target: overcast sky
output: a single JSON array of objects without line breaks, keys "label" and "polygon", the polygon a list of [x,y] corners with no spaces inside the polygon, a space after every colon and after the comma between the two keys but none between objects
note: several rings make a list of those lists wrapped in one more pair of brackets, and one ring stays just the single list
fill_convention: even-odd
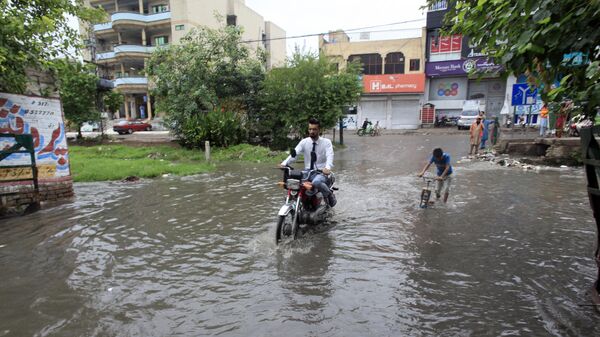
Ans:
[{"label": "overcast sky", "polygon": [[[300,35],[321,33],[338,29],[346,30],[418,19],[423,19],[413,23],[365,29],[365,31],[398,30],[391,32],[373,32],[369,35],[371,40],[421,36],[420,27],[425,26],[425,11],[419,8],[425,4],[425,0],[287,0],[245,0],[246,5],[262,15],[265,20],[273,22],[285,30],[288,37]],[[291,39],[287,42],[288,56],[293,50],[295,45],[314,51],[318,50],[318,37],[310,37],[309,38]],[[359,41],[360,36],[358,32],[353,34],[349,34],[352,41]]]}]

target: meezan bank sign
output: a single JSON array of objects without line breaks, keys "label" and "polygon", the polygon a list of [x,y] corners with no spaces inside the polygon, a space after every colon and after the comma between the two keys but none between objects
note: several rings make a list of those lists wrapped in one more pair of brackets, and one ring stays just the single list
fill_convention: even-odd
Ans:
[{"label": "meezan bank sign", "polygon": [[378,75],[364,75],[362,80],[363,80],[364,93],[371,94],[402,93],[423,93],[425,85],[425,74],[420,73],[418,74],[400,74]]}]

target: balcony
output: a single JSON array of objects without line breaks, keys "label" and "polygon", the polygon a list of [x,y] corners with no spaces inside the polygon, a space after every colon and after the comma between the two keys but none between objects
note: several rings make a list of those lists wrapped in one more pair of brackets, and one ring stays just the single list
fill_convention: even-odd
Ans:
[{"label": "balcony", "polygon": [[150,57],[151,53],[155,50],[155,46],[128,45],[120,45],[115,47],[114,47],[113,51],[100,53],[96,53],[96,61],[100,63],[108,63],[116,61],[119,58],[125,58],[123,57],[132,58],[139,58]]},{"label": "balcony", "polygon": [[148,79],[145,77],[123,77],[117,79],[113,81],[114,87],[118,89],[124,93],[133,93],[146,92],[148,89]]},{"label": "balcony", "polygon": [[168,22],[171,18],[171,12],[165,12],[154,14],[144,14],[128,12],[118,12],[111,15],[111,22],[94,25],[94,31],[98,33],[107,32],[112,31],[113,28],[118,28],[118,26],[149,26],[158,23]]}]

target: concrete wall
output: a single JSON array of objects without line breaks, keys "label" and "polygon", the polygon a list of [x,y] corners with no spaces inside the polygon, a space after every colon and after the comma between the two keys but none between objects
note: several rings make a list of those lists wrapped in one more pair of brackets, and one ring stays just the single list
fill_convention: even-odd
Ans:
[{"label": "concrete wall", "polygon": [[0,215],[10,214],[11,212],[20,211],[29,206],[38,202],[42,204],[57,202],[68,200],[74,197],[74,194],[71,180],[60,182],[40,182],[39,187],[39,193],[37,199],[36,197],[32,185],[15,185],[7,187],[0,186]]},{"label": "concrete wall", "polygon": [[[35,198],[33,185],[30,181],[20,182],[0,182],[0,215],[5,214],[12,210],[22,208],[32,203],[68,200],[74,196],[72,182],[70,175],[56,178],[44,179],[39,179],[39,194],[37,199]],[[59,94],[56,86],[56,81],[50,73],[44,72],[34,69],[27,69],[27,75],[29,80],[27,84],[25,95],[32,96],[42,96],[52,98],[59,98]],[[9,165],[3,160],[0,165]],[[38,163],[38,167],[44,163]],[[29,128],[36,126],[32,124]],[[62,121],[64,125],[64,116]]]},{"label": "concrete wall", "polygon": [[237,16],[237,26],[241,26],[243,29],[242,41],[257,41],[244,44],[253,50],[257,50],[259,48],[264,48],[262,40],[263,34],[266,34],[264,18],[256,12],[239,1],[235,1],[234,6],[234,12],[233,14]]},{"label": "concrete wall", "polygon": [[286,60],[286,39],[273,40],[269,40],[275,38],[281,38],[286,36],[286,32],[281,28],[272,22],[268,21],[265,24],[265,29],[267,37],[266,47],[267,55],[267,68],[279,67],[284,65]]},{"label": "concrete wall", "polygon": [[[176,1],[171,1],[171,28],[173,39],[173,43],[178,43],[180,39],[188,33],[193,27],[206,26],[213,28],[225,23],[226,16],[228,6],[227,1],[219,0],[180,0]],[[183,24],[185,26],[185,30],[176,31],[175,26]],[[215,12],[221,15],[223,22],[220,23],[215,16]]]}]

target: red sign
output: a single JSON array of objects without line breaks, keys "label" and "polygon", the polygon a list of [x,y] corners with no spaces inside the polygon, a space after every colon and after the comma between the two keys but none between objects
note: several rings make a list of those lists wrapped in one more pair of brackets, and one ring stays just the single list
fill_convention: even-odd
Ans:
[{"label": "red sign", "polygon": [[430,46],[430,53],[433,54],[442,53],[461,52],[462,48],[462,35],[458,34],[459,35],[443,36],[437,37],[433,36],[430,41],[431,41]]},{"label": "red sign", "polygon": [[425,74],[421,73],[417,74],[404,74],[382,75],[363,75],[363,84],[365,93],[423,93],[425,85]]},{"label": "red sign", "polygon": [[447,52],[451,52],[451,37],[449,36],[441,36],[439,40],[440,40],[440,48],[439,52],[442,53]]},{"label": "red sign", "polygon": [[431,39],[430,50],[432,54],[435,53],[439,53],[439,42],[437,38],[436,37],[432,37]]}]

